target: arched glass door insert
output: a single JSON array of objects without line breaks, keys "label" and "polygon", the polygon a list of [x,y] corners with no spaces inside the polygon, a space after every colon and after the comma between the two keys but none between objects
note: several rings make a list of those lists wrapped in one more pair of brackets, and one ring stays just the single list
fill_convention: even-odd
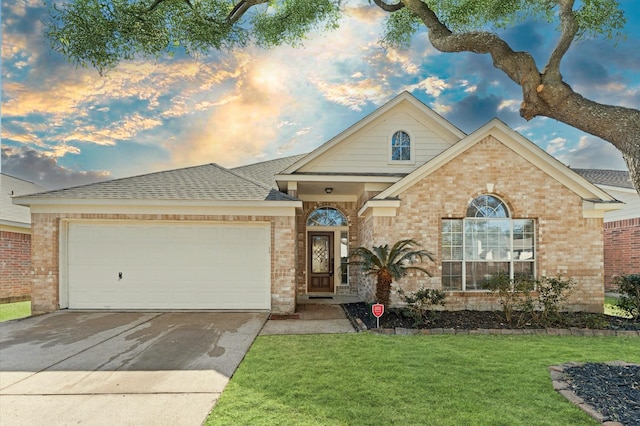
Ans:
[{"label": "arched glass door insert", "polygon": [[334,227],[337,226],[346,226],[348,225],[346,217],[338,210],[334,208],[328,207],[321,207],[312,212],[307,221],[307,227],[320,226]]}]

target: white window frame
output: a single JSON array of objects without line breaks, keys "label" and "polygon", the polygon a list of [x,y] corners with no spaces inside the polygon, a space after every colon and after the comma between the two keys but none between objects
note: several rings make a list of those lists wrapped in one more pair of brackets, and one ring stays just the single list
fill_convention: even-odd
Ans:
[{"label": "white window frame", "polygon": [[[489,291],[484,289],[476,288],[467,289],[467,264],[470,263],[507,263],[508,265],[510,279],[514,279],[516,273],[514,268],[518,264],[529,263],[531,266],[533,278],[536,277],[537,248],[536,239],[536,220],[527,218],[512,218],[506,203],[497,196],[490,194],[483,194],[480,196],[490,196],[500,201],[504,207],[506,212],[506,217],[468,217],[456,219],[447,218],[443,218],[440,226],[440,230],[442,239],[441,244],[442,255],[441,264],[442,278],[444,278],[445,272],[448,268],[444,265],[459,264],[461,272],[461,288],[457,289],[445,288],[443,283],[443,290],[448,291]],[[482,221],[508,221],[509,225],[509,238],[506,259],[496,258],[487,258],[483,259],[471,258],[467,258],[467,234],[466,229],[469,221],[473,221],[477,222]],[[445,221],[458,222],[461,224],[462,241],[461,252],[461,259],[444,259],[444,235],[443,230]],[[519,250],[514,244],[514,224],[520,221],[530,221],[532,226],[531,235],[532,257],[523,259],[515,259],[515,253]]]},{"label": "white window frame", "polygon": [[[388,164],[415,164],[415,140],[414,136],[411,131],[404,129],[395,129],[389,136],[387,141],[388,151]],[[393,139],[394,135],[399,132],[403,132],[409,136],[409,142],[410,160],[393,160]]]}]

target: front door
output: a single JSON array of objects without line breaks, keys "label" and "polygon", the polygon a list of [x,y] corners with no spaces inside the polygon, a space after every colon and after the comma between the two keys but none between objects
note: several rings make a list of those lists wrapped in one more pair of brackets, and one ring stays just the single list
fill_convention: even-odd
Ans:
[{"label": "front door", "polygon": [[334,236],[333,232],[309,232],[308,253],[309,274],[308,289],[308,293],[327,293],[334,293],[334,244],[333,240]]}]

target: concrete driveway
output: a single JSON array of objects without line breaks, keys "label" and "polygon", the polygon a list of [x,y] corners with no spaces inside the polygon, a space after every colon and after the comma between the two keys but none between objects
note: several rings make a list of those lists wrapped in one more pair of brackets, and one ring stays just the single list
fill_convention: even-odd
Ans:
[{"label": "concrete driveway", "polygon": [[173,312],[161,313],[141,312],[130,313],[61,311],[52,314],[0,324],[0,424],[21,425],[47,424],[52,425],[84,424],[92,425],[201,425],[267,319],[268,313]]}]

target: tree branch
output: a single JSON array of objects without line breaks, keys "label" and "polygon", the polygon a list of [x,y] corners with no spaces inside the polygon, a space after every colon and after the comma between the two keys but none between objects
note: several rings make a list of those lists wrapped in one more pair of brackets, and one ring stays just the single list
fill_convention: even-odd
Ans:
[{"label": "tree branch", "polygon": [[374,2],[378,7],[387,12],[394,12],[399,10],[405,7],[405,6],[402,2],[394,4],[389,4],[382,0],[374,0]]},{"label": "tree branch", "polygon": [[241,0],[232,10],[227,17],[227,24],[233,24],[237,22],[250,8],[256,5],[269,2],[267,0]]},{"label": "tree branch", "polygon": [[560,22],[561,35],[555,48],[551,54],[547,63],[543,71],[547,78],[558,81],[562,80],[560,72],[560,62],[570,47],[578,30],[578,24],[576,21],[573,9],[574,0],[558,0],[557,2],[560,8],[559,14]]}]

